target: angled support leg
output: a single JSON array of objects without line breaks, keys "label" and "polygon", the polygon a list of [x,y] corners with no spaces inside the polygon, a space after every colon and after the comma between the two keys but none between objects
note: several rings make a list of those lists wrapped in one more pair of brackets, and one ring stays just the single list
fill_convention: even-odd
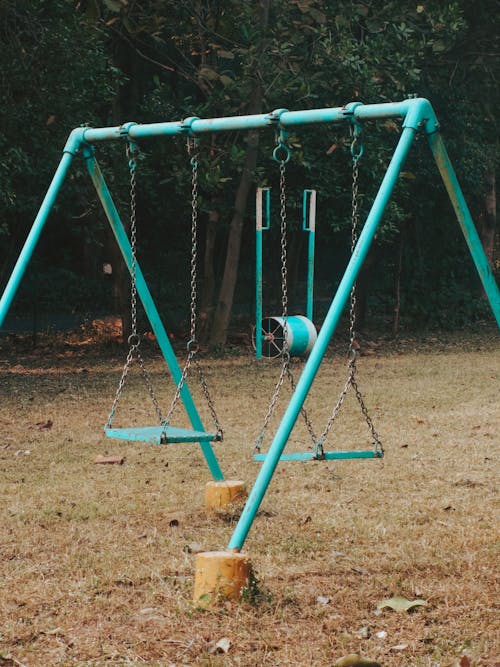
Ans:
[{"label": "angled support leg", "polygon": [[[132,255],[130,243],[111,195],[98,164],[90,146],[83,151],[87,168],[112,230],[129,271],[132,265]],[[136,270],[137,292],[140,298],[165,360],[172,374],[173,381],[178,384],[182,373],[157,309],[143,275],[139,265],[137,263]],[[204,427],[186,382],[184,383],[181,392],[181,399],[194,429],[198,431],[205,431]],[[212,448],[210,442],[200,441],[199,443],[213,478],[218,481],[222,481],[224,477]]]},{"label": "angled support leg", "polygon": [[330,340],[335,330],[354,283],[360,270],[392,192],[405,159],[412,144],[416,130],[411,127],[405,127],[388,168],[351,258],[328,312],[322,327],[271,445],[228,546],[229,550],[240,551],[243,545],[273,475],[276,467],[321,363]]},{"label": "angled support leg", "polygon": [[68,142],[59,165],[56,171],[39,210],[7,284],[0,300],[0,328],[3,323],[19,286],[21,280],[29,263],[47,219],[51,211],[59,191],[65,179],[77,149]]},{"label": "angled support leg", "polygon": [[428,142],[457,217],[474,262],[498,325],[500,328],[500,292],[485,254],[482,245],[447,152],[440,132],[436,132],[428,135]]}]

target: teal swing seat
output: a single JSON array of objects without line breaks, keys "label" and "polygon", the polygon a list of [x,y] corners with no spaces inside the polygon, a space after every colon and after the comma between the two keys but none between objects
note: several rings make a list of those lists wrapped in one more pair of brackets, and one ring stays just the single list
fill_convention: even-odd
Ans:
[{"label": "teal swing seat", "polygon": [[174,443],[209,442],[220,440],[219,434],[168,426],[159,426],[134,427],[122,428],[105,428],[105,435],[110,438],[114,438],[126,441],[139,441],[154,445],[158,445]]},{"label": "teal swing seat", "polygon": [[[383,458],[383,453],[378,450],[348,450],[344,451],[328,451],[318,454],[314,451],[285,453],[280,456],[279,461],[307,461],[316,460],[318,461],[329,460],[368,459],[373,458]],[[263,461],[267,458],[267,453],[257,453],[253,455],[253,461]]]}]

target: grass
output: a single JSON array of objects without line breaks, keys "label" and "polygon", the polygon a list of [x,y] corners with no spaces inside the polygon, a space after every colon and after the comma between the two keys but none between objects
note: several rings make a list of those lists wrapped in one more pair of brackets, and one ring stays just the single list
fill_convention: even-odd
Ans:
[{"label": "grass", "polygon": [[[453,338],[364,345],[366,355],[360,360],[359,383],[387,451],[384,461],[280,463],[245,545],[256,571],[260,593],[206,612],[191,603],[195,550],[225,549],[237,516],[206,517],[203,506],[204,483],[211,477],[196,444],[157,448],[105,440],[102,433],[124,358],[86,346],[54,344],[50,339],[34,353],[22,344],[3,342],[0,359],[0,665],[21,664],[31,667],[61,665],[328,666],[347,653],[358,653],[379,661],[385,667],[499,665],[498,566],[497,462],[500,427],[498,392],[500,348],[497,332]],[[205,367],[225,429],[225,442],[214,446],[226,477],[254,481],[259,467],[250,459],[277,373],[276,364],[258,363],[248,354],[209,360]],[[324,424],[343,382],[343,359],[335,353],[325,361],[307,404],[314,424]],[[350,397],[328,442],[333,449],[369,446],[368,430]],[[153,415],[140,382],[130,380],[115,422],[150,423]],[[427,604],[409,613],[376,612],[377,602],[392,595],[426,599]],[[150,367],[163,404],[168,402],[169,387],[159,359]],[[95,456],[106,453],[126,455],[124,466],[95,466]],[[308,435],[301,424],[291,438],[290,448],[305,448]],[[228,637],[229,652],[218,652],[216,641]],[[289,392],[285,387],[276,412],[282,413]],[[276,414],[268,431],[272,436],[280,419]],[[194,397],[202,404],[198,388],[193,384]]]}]

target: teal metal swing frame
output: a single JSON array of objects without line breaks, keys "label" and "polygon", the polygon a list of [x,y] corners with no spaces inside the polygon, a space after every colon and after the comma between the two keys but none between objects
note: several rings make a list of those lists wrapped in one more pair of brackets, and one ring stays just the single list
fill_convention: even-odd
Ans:
[{"label": "teal metal swing frame", "polygon": [[[277,430],[228,546],[229,550],[240,551],[246,538],[326,351],[395,186],[405,160],[417,133],[425,135],[456,215],[498,325],[500,328],[500,293],[484,251],[443,141],[435,113],[429,101],[422,98],[413,98],[399,102],[365,105],[356,101],[341,107],[294,111],[280,109],[264,114],[208,119],[193,117],[181,121],[146,124],[128,123],[122,126],[99,128],[80,127],[72,131],[64,148],[63,155],[8,282],[0,300],[0,328],[3,323],[53,205],[75,157],[82,157],[129,270],[131,266],[130,244],[108,188],[95,157],[95,146],[103,141],[124,140],[139,142],[144,138],[175,136],[198,136],[223,131],[292,128],[303,125],[359,123],[392,119],[402,123],[402,130],[395,150],[342,279],[332,301],[316,341]],[[164,327],[139,266],[137,266],[137,290],[163,355],[175,382],[179,381],[181,372]],[[182,389],[181,398],[194,430],[204,433],[204,428],[186,382]],[[199,442],[215,480],[224,478],[209,442]]]}]

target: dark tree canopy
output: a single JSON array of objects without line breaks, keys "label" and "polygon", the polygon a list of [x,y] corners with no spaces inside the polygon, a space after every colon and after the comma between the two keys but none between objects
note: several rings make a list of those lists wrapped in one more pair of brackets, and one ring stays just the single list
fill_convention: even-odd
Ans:
[{"label": "dark tree canopy", "polygon": [[[83,123],[99,126],[134,120],[140,122],[175,120],[192,115],[211,117],[270,111],[278,106],[291,109],[337,106],[353,100],[369,103],[397,100],[416,94],[430,99],[441,121],[445,139],[490,260],[498,265],[495,195],[498,34],[496,3],[491,0],[474,3],[458,0],[430,2],[319,0],[195,0],[180,2],[169,0],[5,0],[0,6],[2,121],[0,176],[0,286],[4,285],[53,173],[70,129]],[[463,239],[423,141],[409,159],[359,284],[366,300],[365,323],[379,317],[390,330],[395,305],[408,326],[425,324],[456,325],[489,316]],[[277,186],[277,168],[270,158],[275,138],[267,132],[259,136],[236,133],[202,138],[200,167],[201,305],[206,317],[206,334],[212,345],[224,344],[230,317],[251,321],[253,305],[253,195],[255,184]],[[125,308],[124,277],[81,163],[77,165],[59,200],[15,307],[29,312],[35,300],[49,310],[106,311]],[[170,327],[180,327],[188,312],[189,161],[181,141],[160,141],[141,145],[138,206],[141,259]],[[317,294],[327,301],[337,284],[349,250],[350,167],[349,137],[344,127],[300,129],[290,137],[294,152],[288,171],[290,234],[292,297],[300,286],[304,247],[296,225],[303,188],[318,189]],[[366,212],[382,178],[401,129],[394,122],[368,124],[364,133],[365,153],[361,166],[362,212]],[[99,156],[126,222],[128,203],[127,165],[122,146],[105,147]],[[102,274],[102,263],[116,264],[114,292]],[[267,266],[269,282],[278,275],[278,254]],[[277,296],[276,287],[268,286],[268,300]],[[300,295],[295,307],[304,308]]]}]

